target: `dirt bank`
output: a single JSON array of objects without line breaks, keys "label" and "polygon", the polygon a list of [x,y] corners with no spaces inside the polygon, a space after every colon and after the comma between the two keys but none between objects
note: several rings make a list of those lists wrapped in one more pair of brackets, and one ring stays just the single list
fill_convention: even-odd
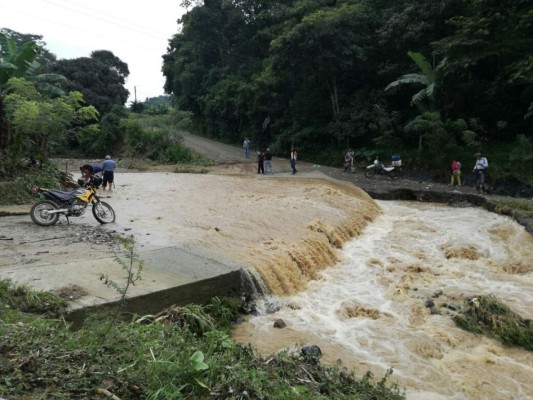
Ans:
[{"label": "dirt bank", "polygon": [[[359,233],[378,211],[368,195],[357,188],[362,188],[374,198],[450,202],[460,206],[478,205],[491,209],[494,196],[480,196],[470,187],[455,188],[431,182],[402,179],[391,181],[387,179],[367,179],[361,173],[349,174],[337,169],[299,162],[297,175],[292,175],[288,160],[279,158],[273,159],[274,175],[258,175],[255,159],[244,159],[240,149],[195,136],[185,135],[185,143],[192,148],[217,161],[218,165],[210,167],[207,174],[174,174],[175,166],[156,166],[143,173],[122,167],[117,171],[116,191],[101,194],[117,210],[117,223],[110,229],[120,234],[133,235],[144,249],[169,246],[181,243],[204,249],[217,257],[234,260],[245,265],[254,266],[275,293],[289,293],[300,290],[307,280],[315,278],[319,269],[337,263],[335,248]],[[10,207],[0,207],[0,215],[16,215],[2,221],[0,236],[3,245],[0,254],[0,266],[50,264],[69,256],[73,250],[78,257],[90,259],[96,254],[105,254],[109,243],[95,243],[82,239],[90,234],[65,226],[56,227],[58,233],[47,238],[52,229],[35,228],[26,214],[31,205]],[[101,229],[89,213],[83,219],[71,219],[74,225],[85,224],[90,229]],[[60,165],[65,166],[77,176],[79,165],[86,160],[59,160]],[[529,232],[533,232],[532,218],[525,218],[520,221]],[[63,237],[79,234],[75,245]]]},{"label": "dirt bank", "polygon": [[[305,288],[306,282],[317,277],[318,271],[339,262],[336,250],[345,242],[358,235],[379,212],[379,208],[366,193],[350,184],[333,180],[312,170],[293,176],[278,164],[276,174],[267,176],[254,173],[252,163],[237,164],[228,163],[212,168],[209,174],[181,174],[169,172],[127,172],[119,168],[116,175],[116,187],[112,192],[100,191],[101,197],[113,206],[117,215],[116,223],[100,227],[89,211],[82,218],[71,218],[71,226],[61,217],[62,223],[52,227],[39,227],[34,225],[27,215],[8,217],[3,221],[1,235],[6,244],[0,251],[0,276],[15,276],[15,269],[54,265],[71,256],[88,260],[104,255],[113,256],[106,243],[93,243],[84,241],[84,237],[95,231],[103,230],[112,234],[133,235],[140,251],[149,251],[179,246],[201,251],[226,264],[237,264],[248,267],[259,275],[271,291],[277,294],[293,293]],[[72,276],[66,276],[64,280],[80,286],[90,293],[91,289],[76,280],[76,271],[72,271]],[[44,273],[37,283],[29,275],[25,277],[43,289],[48,289]],[[79,162],[71,160],[67,163],[74,173]],[[31,205],[17,207],[18,211],[28,212]],[[70,239],[79,233],[79,241],[74,245]],[[106,271],[94,268],[95,274]],[[180,268],[180,260],[176,260],[175,267]],[[79,231],[78,226],[87,226],[85,230]]]}]

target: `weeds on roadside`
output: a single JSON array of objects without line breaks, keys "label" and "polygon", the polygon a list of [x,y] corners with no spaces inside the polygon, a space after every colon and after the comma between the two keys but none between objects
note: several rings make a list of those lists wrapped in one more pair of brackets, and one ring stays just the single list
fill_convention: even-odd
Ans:
[{"label": "weeds on roadside", "polygon": [[529,217],[533,217],[533,201],[526,199],[505,199],[501,200],[495,200],[495,212],[505,215],[513,216],[518,213],[519,214],[523,214]]},{"label": "weeds on roadside", "polygon": [[56,317],[64,313],[67,307],[67,302],[63,299],[51,293],[47,292],[32,290],[23,285],[15,286],[11,281],[0,281],[0,311],[7,309],[16,309],[26,313],[45,314],[49,316]]},{"label": "weeds on roadside", "polygon": [[470,306],[467,311],[453,318],[457,325],[466,330],[477,334],[481,334],[498,339],[504,344],[509,345],[522,347],[533,352],[533,321],[523,319],[508,307],[493,296],[479,296],[470,300]]},{"label": "weeds on roadside", "polygon": [[[125,399],[208,398],[217,399],[284,399],[291,398],[314,399],[346,399],[397,400],[405,398],[396,387],[388,385],[390,372],[381,380],[376,383],[369,373],[358,381],[351,373],[336,366],[325,367],[285,353],[267,358],[257,356],[251,347],[234,342],[230,337],[226,322],[233,319],[238,300],[215,299],[207,306],[173,307],[149,318],[136,318],[131,322],[125,322],[104,314],[91,314],[80,330],[72,331],[64,321],[45,318],[10,309],[0,316],[0,397],[37,398],[96,398],[98,391]],[[100,337],[111,326],[103,346]],[[207,315],[206,310],[217,311],[216,315]]]}]

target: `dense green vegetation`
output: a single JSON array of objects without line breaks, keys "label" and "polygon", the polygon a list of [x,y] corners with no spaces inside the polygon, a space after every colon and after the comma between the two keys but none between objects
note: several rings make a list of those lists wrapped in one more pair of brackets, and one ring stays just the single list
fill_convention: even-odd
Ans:
[{"label": "dense green vegetation", "polygon": [[67,78],[67,82],[66,89],[70,91],[80,91],[87,102],[92,105],[102,114],[108,113],[115,104],[124,105],[128,99],[129,91],[124,87],[125,81],[129,74],[128,65],[117,57],[112,52],[105,50],[93,51],[90,56],[67,60],[60,60],[50,65],[51,71],[57,74],[61,74]]},{"label": "dense green vegetation", "polygon": [[528,350],[533,351],[533,322],[522,318],[511,310],[508,306],[504,304],[493,296],[480,296],[475,298],[471,299],[467,311],[456,316],[454,320],[460,327],[471,332],[484,335],[495,338],[507,345],[523,347]]},{"label": "dense green vegetation", "polygon": [[216,399],[284,399],[291,398],[314,399],[339,399],[398,400],[404,397],[397,388],[387,383],[388,375],[377,382],[368,373],[358,380],[349,372],[338,367],[322,366],[315,357],[284,353],[266,359],[255,354],[253,348],[233,342],[229,336],[229,327],[236,317],[238,302],[230,299],[222,300],[214,298],[208,306],[173,307],[153,316],[139,318],[134,316],[128,321],[117,321],[110,314],[93,314],[79,330],[73,331],[61,316],[61,310],[65,303],[51,295],[13,286],[5,282],[0,283],[0,396],[7,398],[90,398],[115,395],[123,399],[207,398]]},{"label": "dense green vegetation", "polygon": [[171,109],[168,96],[161,96],[136,105],[139,110],[125,108],[128,93],[123,84],[129,73],[127,64],[107,50],[93,51],[89,57],[58,61],[47,50],[41,36],[22,34],[6,29],[0,29],[0,180],[11,180],[28,172],[25,167],[29,159],[35,158],[40,166],[45,166],[50,156],[103,158],[107,154],[113,154],[117,157],[141,158],[164,163],[182,163],[195,164],[205,162],[182,145],[180,131],[189,127],[191,118],[190,113]]},{"label": "dense green vegetation", "polygon": [[[47,49],[41,36],[0,29],[0,174],[7,177],[15,170],[20,158],[32,154],[45,161],[50,154],[96,156],[111,153],[126,156],[143,150],[138,141],[140,136],[147,138],[146,155],[166,163],[188,156],[184,150],[175,148],[166,153],[153,148],[153,143],[162,141],[168,146],[178,132],[173,124],[170,132],[146,130],[139,136],[139,126],[129,115],[167,115],[173,108],[190,122],[187,128],[228,143],[240,144],[245,136],[251,137],[254,147],[270,146],[278,155],[286,155],[293,144],[299,148],[301,158],[325,165],[339,165],[347,148],[355,148],[361,163],[377,154],[386,161],[393,153],[401,153],[406,168],[429,169],[448,175],[450,161],[456,157],[468,168],[478,150],[489,156],[491,180],[533,184],[530,168],[533,155],[533,16],[530,0],[447,0],[436,2],[417,0],[204,0],[181,1],[187,12],[180,20],[180,29],[170,40],[163,64],[166,96],[133,103],[129,109],[124,108],[128,93],[123,84],[129,73],[128,64],[106,50],[93,51],[89,57],[59,61]],[[20,94],[26,105],[14,103],[7,107],[6,98],[13,93],[13,77],[32,83],[38,95]],[[36,133],[35,124],[50,123],[50,134]],[[32,121],[23,119],[31,101]],[[47,110],[54,110],[49,122],[43,115]]]},{"label": "dense green vegetation", "polygon": [[[482,151],[489,157],[493,179],[504,179],[511,173],[519,180],[531,183],[533,95],[533,13],[530,0],[481,1],[367,0],[209,0],[181,2],[184,6],[193,7],[181,19],[182,29],[172,38],[168,52],[164,57],[165,88],[179,108],[193,113],[196,131],[226,142],[239,143],[248,135],[257,147],[269,145],[280,155],[287,155],[291,145],[297,146],[303,158],[323,164],[339,163],[348,147],[380,154],[384,160],[399,151],[409,166],[448,171],[452,157],[458,157],[467,168],[475,152]],[[530,151],[519,154],[525,145]]]}]

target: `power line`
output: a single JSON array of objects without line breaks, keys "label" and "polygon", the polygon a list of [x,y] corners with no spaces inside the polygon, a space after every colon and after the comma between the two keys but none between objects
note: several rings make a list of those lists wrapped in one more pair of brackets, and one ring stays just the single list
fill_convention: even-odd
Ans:
[{"label": "power line", "polygon": [[126,41],[116,38],[112,38],[108,35],[101,34],[94,31],[90,31],[71,26],[66,24],[48,19],[41,16],[37,16],[24,12],[17,10],[12,9],[4,5],[0,5],[0,9],[6,10],[30,17],[31,18],[52,23],[52,24],[65,27],[74,31],[82,32],[88,34],[92,36],[98,36],[109,40],[110,39],[130,46],[139,48],[160,54],[160,51],[154,48],[150,48],[139,44]]},{"label": "power line", "polygon": [[[79,3],[74,3],[69,0],[55,0],[61,2],[67,2],[70,6],[75,5],[78,7],[82,8],[91,12],[97,13],[98,17],[101,14],[105,15],[110,18],[117,20],[119,20],[136,27],[141,27],[141,29],[145,30],[150,33],[154,32],[158,33],[162,36],[165,36],[169,33],[159,31],[151,26],[141,26],[138,21],[133,22],[129,20],[116,15],[109,14],[96,9],[84,6]],[[178,26],[177,21],[178,17],[175,21],[176,23],[176,29]],[[177,6],[177,10],[181,9]]]},{"label": "power line", "polygon": [[[82,11],[55,3],[50,0],[44,0],[45,2],[54,6],[60,8],[82,15],[86,16],[114,25],[120,26],[126,29],[139,33],[153,37],[157,39],[162,39],[163,33],[159,32],[162,36],[157,36],[153,34],[154,30],[147,28],[142,28],[142,30],[128,26],[118,22],[113,21],[112,19],[125,21],[129,24],[133,25],[132,22],[124,19],[112,16],[108,14],[103,14],[113,18],[111,19],[101,18],[102,13],[100,11],[92,10],[88,8],[84,7],[87,10],[92,13],[92,15]],[[136,28],[140,25],[135,24]]]}]

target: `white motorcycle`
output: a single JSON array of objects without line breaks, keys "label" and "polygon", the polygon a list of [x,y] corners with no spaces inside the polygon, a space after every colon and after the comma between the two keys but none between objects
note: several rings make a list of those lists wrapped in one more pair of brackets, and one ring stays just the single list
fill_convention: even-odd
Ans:
[{"label": "white motorcycle", "polygon": [[365,177],[369,178],[373,178],[377,175],[381,175],[386,176],[393,180],[400,178],[402,174],[401,168],[401,164],[397,166],[391,165],[386,167],[377,157],[373,163],[373,164],[367,166],[365,172]]}]

